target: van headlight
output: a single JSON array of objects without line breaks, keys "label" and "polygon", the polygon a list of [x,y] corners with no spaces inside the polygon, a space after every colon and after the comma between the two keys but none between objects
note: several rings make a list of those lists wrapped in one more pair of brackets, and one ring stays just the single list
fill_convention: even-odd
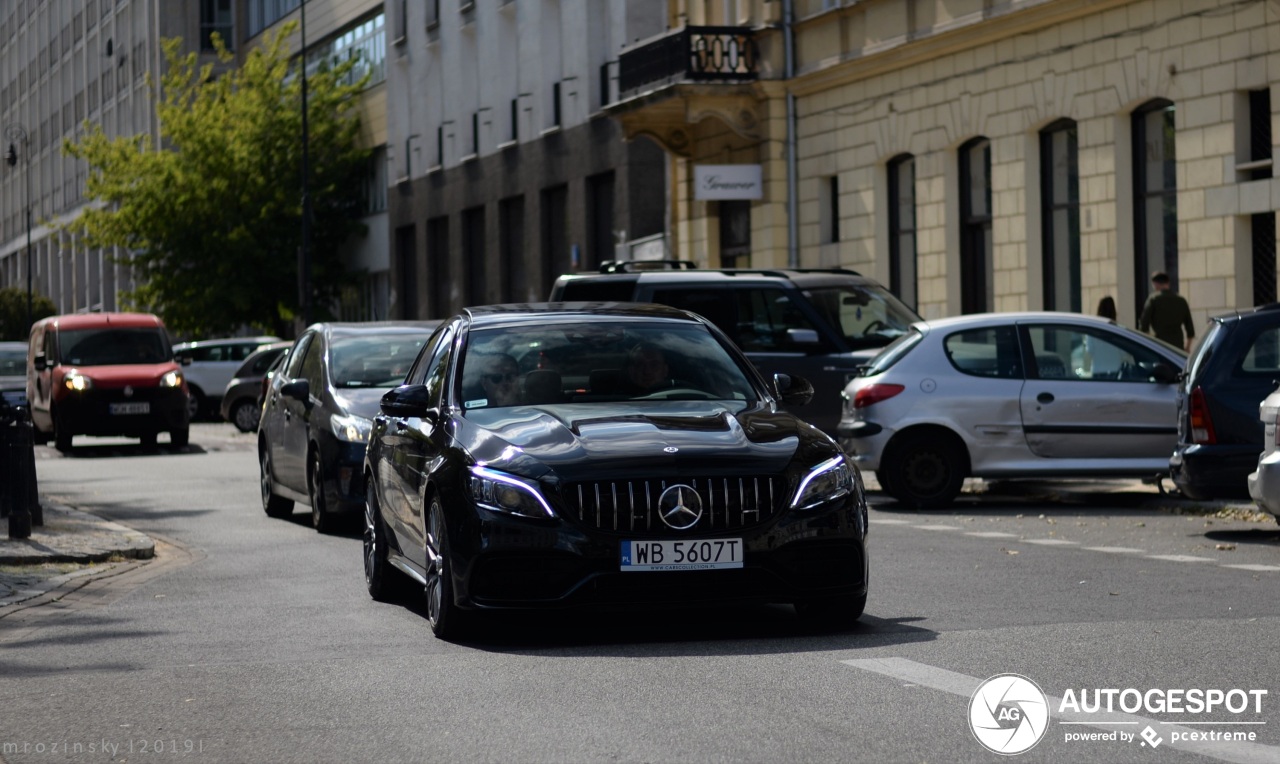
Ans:
[{"label": "van headlight", "polygon": [[815,466],[802,479],[791,504],[791,509],[808,510],[849,495],[856,490],[856,483],[852,469],[843,455],[838,455]]},{"label": "van headlight", "polygon": [[69,390],[76,392],[85,392],[93,387],[92,379],[86,376],[74,369],[68,371],[64,377],[63,382],[64,386]]},{"label": "van headlight", "polygon": [[555,514],[534,484],[523,479],[482,466],[478,465],[470,468],[470,496],[478,505],[488,509],[514,515],[537,518],[554,518]]},{"label": "van headlight", "polygon": [[367,443],[371,432],[372,424],[371,420],[355,415],[336,415],[331,418],[330,423],[334,435],[341,440],[354,443]]},{"label": "van headlight", "polygon": [[171,370],[163,375],[160,380],[160,387],[167,388],[176,388],[181,386],[183,381],[183,376],[179,371]]}]

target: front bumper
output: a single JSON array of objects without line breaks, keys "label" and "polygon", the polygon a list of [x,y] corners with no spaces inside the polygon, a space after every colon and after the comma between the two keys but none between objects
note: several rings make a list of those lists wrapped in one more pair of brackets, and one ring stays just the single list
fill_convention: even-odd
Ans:
[{"label": "front bumper", "polygon": [[874,471],[878,470],[882,454],[894,431],[886,429],[879,424],[862,420],[843,419],[839,425],[837,442],[848,457],[863,471]]},{"label": "front bumper", "polygon": [[1258,446],[1237,444],[1225,445],[1207,445],[1194,444],[1179,447],[1170,458],[1169,465],[1171,479],[1180,492],[1193,499],[1205,500],[1215,498],[1248,498],[1248,475],[1256,469],[1262,449]]},{"label": "front bumper", "polygon": [[744,546],[743,568],[725,570],[624,572],[620,570],[621,544],[641,534],[590,532],[566,520],[532,521],[477,508],[474,531],[451,535],[457,602],[464,607],[487,609],[512,609],[634,605],[687,605],[724,602],[797,603],[863,595],[867,592],[868,568],[861,497],[850,496],[815,512],[786,512],[759,526],[726,532],[674,532],[661,538],[684,539],[742,538]]},{"label": "front bumper", "polygon": [[326,506],[329,512],[337,514],[350,514],[363,513],[365,498],[365,485],[363,470],[366,448],[366,444],[335,440],[321,446],[321,461],[324,478],[322,486],[325,493]]},{"label": "front bumper", "polygon": [[1280,449],[1263,457],[1258,461],[1256,470],[1248,475],[1247,482],[1250,496],[1258,505],[1260,509],[1275,516],[1280,517]]},{"label": "front bumper", "polygon": [[[80,393],[67,394],[55,403],[55,407],[58,427],[73,435],[138,437],[164,431],[170,432],[188,427],[187,410],[187,397],[181,388],[135,388],[133,394],[127,397],[119,389],[94,389]],[[112,413],[114,404],[134,404],[146,402],[147,413]]]}]

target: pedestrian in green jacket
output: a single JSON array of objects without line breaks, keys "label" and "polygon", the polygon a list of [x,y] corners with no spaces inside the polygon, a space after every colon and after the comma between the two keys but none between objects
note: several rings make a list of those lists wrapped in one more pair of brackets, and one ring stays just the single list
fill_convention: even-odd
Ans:
[{"label": "pedestrian in green jacket", "polygon": [[1181,347],[1189,352],[1194,335],[1194,326],[1189,305],[1185,299],[1170,289],[1170,277],[1164,272],[1155,272],[1150,279],[1154,290],[1147,300],[1139,321],[1139,329],[1144,332],[1151,332],[1159,339],[1177,347]]}]

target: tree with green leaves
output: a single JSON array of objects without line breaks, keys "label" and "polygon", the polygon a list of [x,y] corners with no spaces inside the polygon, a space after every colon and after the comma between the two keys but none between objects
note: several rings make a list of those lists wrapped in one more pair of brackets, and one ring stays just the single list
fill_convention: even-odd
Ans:
[{"label": "tree with green leaves", "polygon": [[[27,310],[28,302],[26,288],[12,287],[0,288],[0,341],[27,341],[29,329],[27,321]],[[48,316],[55,315],[58,309],[49,297],[37,293],[32,295],[32,322],[37,321]]]},{"label": "tree with green leaves", "polygon": [[[100,124],[89,123],[80,141],[64,143],[65,152],[88,163],[86,194],[92,204],[65,229],[83,237],[87,247],[123,247],[141,287],[121,295],[126,307],[160,314],[173,333],[207,337],[247,326],[290,337],[301,306],[298,263],[302,236],[302,83],[284,40],[295,27],[290,22],[248,53],[243,64],[215,76],[213,65],[198,65],[195,53],[182,55],[179,40],[163,40],[165,67],[156,104],[162,146],[154,147],[147,135],[109,138]],[[339,247],[362,230],[363,191],[371,152],[358,146],[358,96],[366,81],[350,82],[354,59],[307,73],[307,96],[312,212],[311,277],[316,315],[323,318],[349,276],[344,267]],[[214,45],[225,66],[233,59],[219,39]]]}]

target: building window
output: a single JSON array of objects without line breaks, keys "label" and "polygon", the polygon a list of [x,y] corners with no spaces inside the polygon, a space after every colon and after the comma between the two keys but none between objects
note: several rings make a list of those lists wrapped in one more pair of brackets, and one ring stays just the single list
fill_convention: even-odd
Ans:
[{"label": "building window", "polygon": [[529,299],[528,265],[524,257],[524,196],[517,196],[501,200],[499,207],[499,219],[500,255],[502,267],[499,273],[502,301],[507,303],[524,301]]},{"label": "building window", "polygon": [[614,211],[615,173],[610,171],[587,178],[588,202],[588,245],[585,260],[577,264],[579,270],[588,271],[595,270],[602,261],[614,259]]},{"label": "building window", "polygon": [[306,55],[308,74],[326,66],[335,66],[350,59],[356,59],[355,64],[344,79],[344,84],[354,84],[368,74],[367,88],[385,81],[386,71],[386,49],[385,14],[378,14],[350,26],[328,40],[309,47]]},{"label": "building window", "polygon": [[1251,215],[1253,290],[1253,305],[1258,306],[1275,302],[1277,298],[1276,213],[1273,211]]},{"label": "building window", "polygon": [[751,222],[750,218],[751,204],[749,200],[727,200],[718,202],[721,268],[749,267],[751,248]]},{"label": "building window", "polygon": [[466,264],[468,305],[482,305],[489,302],[486,295],[488,281],[485,276],[485,211],[483,206],[466,209],[462,213],[462,255]]},{"label": "building window", "polygon": [[519,135],[519,131],[518,127],[519,121],[519,98],[512,98],[510,102],[510,137],[509,139],[512,143],[518,141]]},{"label": "building window", "polygon": [[397,312],[402,319],[418,319],[416,263],[416,227],[412,225],[397,227],[395,234],[396,250]]},{"label": "building window", "polygon": [[542,260],[546,265],[541,293],[549,293],[557,277],[572,270],[572,259],[569,240],[568,189],[567,185],[562,185],[543,190],[541,194]]},{"label": "building window", "polygon": [[217,33],[228,50],[234,50],[232,7],[231,0],[201,0],[200,11],[200,42],[201,50],[208,51],[214,50],[212,38],[214,33]]},{"label": "building window", "polygon": [[562,83],[558,81],[552,84],[552,114],[551,127],[559,127],[562,123]]},{"label": "building window", "polygon": [[1044,308],[1048,310],[1081,311],[1081,283],[1077,130],[1076,122],[1062,118],[1040,132],[1041,205]]},{"label": "building window", "polygon": [[369,162],[369,169],[365,179],[365,214],[374,214],[387,211],[387,189],[388,185],[387,172],[387,151],[385,146],[380,146],[373,150]]},{"label": "building window", "polygon": [[990,297],[994,289],[991,196],[991,164],[990,141],[982,136],[966,142],[961,148],[959,154],[961,217],[961,256],[960,271],[961,293],[961,312],[966,314],[990,311],[991,307]]},{"label": "building window", "polygon": [[819,194],[820,213],[819,220],[821,231],[821,242],[826,243],[834,243],[840,241],[839,221],[840,221],[838,176],[826,176],[820,179]]},{"label": "building window", "polygon": [[1249,153],[1249,163],[1255,166],[1250,171],[1250,179],[1255,180],[1269,178],[1273,176],[1272,155],[1271,106],[1270,88],[1265,88],[1248,92],[1249,133],[1250,140]]},{"label": "building window", "polygon": [[903,154],[891,160],[888,165],[889,215],[889,246],[890,288],[903,302],[914,307],[918,304],[915,178],[914,156]]},{"label": "building window", "polygon": [[1157,270],[1168,274],[1175,289],[1178,282],[1175,136],[1173,103],[1162,98],[1149,102],[1135,111],[1132,120],[1134,173],[1135,247],[1135,305],[1137,311],[1144,305],[1150,290],[1150,275]]},{"label": "building window", "polygon": [[471,123],[471,154],[475,155],[479,155],[480,151],[480,126],[481,120],[479,111],[473,112]]}]

